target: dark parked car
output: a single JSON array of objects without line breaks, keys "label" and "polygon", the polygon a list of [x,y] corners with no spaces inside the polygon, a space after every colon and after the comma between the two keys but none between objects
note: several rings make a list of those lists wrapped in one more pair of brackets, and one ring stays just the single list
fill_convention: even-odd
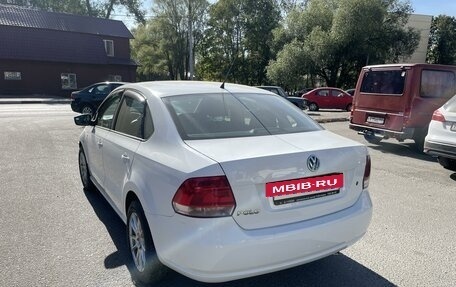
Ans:
[{"label": "dark parked car", "polygon": [[320,87],[322,88],[317,88],[307,93],[303,94],[302,98],[306,99],[308,103],[309,111],[316,111],[321,108],[325,109],[341,109],[351,111],[353,97],[344,91],[340,89],[331,87]]},{"label": "dark parked car", "polygon": [[307,107],[307,103],[305,99],[298,97],[287,96],[286,92],[280,87],[278,86],[257,86],[257,88],[263,89],[274,93],[286,99],[301,109],[306,109]]},{"label": "dark parked car", "polygon": [[296,97],[300,97],[304,94],[314,89],[315,88],[304,88],[300,90],[296,92],[295,91],[295,95]]},{"label": "dark parked car", "polygon": [[72,100],[71,105],[72,110],[79,113],[88,114],[93,114],[101,103],[111,91],[120,86],[126,84],[123,82],[100,82],[87,87],[79,91],[72,92],[71,97]]}]

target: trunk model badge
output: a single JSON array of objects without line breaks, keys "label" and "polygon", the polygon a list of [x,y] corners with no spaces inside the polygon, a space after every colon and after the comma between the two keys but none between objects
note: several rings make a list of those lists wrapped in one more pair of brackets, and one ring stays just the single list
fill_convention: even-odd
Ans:
[{"label": "trunk model badge", "polygon": [[258,209],[249,209],[247,210],[241,210],[237,212],[237,216],[244,215],[252,215],[259,214],[260,210]]},{"label": "trunk model badge", "polygon": [[309,170],[313,172],[317,171],[320,165],[320,160],[314,155],[312,155],[308,157],[307,162],[307,166]]}]

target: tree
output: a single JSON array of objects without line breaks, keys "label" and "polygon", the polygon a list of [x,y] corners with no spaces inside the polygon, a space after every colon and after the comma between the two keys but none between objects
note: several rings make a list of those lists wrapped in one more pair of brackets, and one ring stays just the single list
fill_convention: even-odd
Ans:
[{"label": "tree", "polygon": [[0,3],[5,4],[12,4],[25,7],[38,9],[53,12],[61,12],[79,15],[83,15],[95,17],[110,18],[113,12],[116,7],[125,7],[129,13],[133,14],[138,22],[144,23],[145,19],[145,12],[141,9],[142,1],[140,0],[65,0],[0,0]]},{"label": "tree", "polygon": [[429,43],[429,47],[427,55],[427,60],[429,63],[440,64],[456,64],[456,18],[444,15],[439,15],[438,17],[434,17],[432,21],[430,35]]},{"label": "tree", "polygon": [[[154,17],[143,25],[140,25],[134,32],[135,39],[132,42],[132,56],[140,65],[137,70],[139,78],[148,80],[157,79],[188,79],[190,72],[189,62],[190,56],[190,49],[189,45],[198,45],[202,36],[202,32],[206,11],[209,4],[206,0],[156,0],[153,7]],[[189,27],[193,27],[192,39],[190,42]]]},{"label": "tree", "polygon": [[278,25],[280,17],[280,11],[275,1],[271,0],[221,0],[210,7],[209,14],[208,28],[205,32],[205,37],[199,48],[199,57],[197,71],[200,76],[206,79],[223,81],[227,75],[229,81],[253,85],[263,84],[267,81],[265,68],[272,56],[271,46],[272,32]]},{"label": "tree", "polygon": [[[287,39],[293,39],[284,45],[276,60],[272,61],[268,67],[268,76],[272,82],[293,84],[298,85],[308,77],[318,76],[327,86],[348,87],[354,85],[360,69],[367,63],[371,64],[397,61],[400,56],[410,55],[418,45],[419,35],[417,31],[404,28],[411,10],[410,3],[397,0],[311,0],[303,10],[292,13],[287,17],[298,20],[292,22],[286,21],[287,25],[282,32],[276,34],[275,42]],[[286,69],[300,72],[295,75],[295,79],[289,79],[287,75],[282,72]],[[300,60],[294,61],[285,57],[292,57]],[[284,62],[293,66],[285,67]]]}]

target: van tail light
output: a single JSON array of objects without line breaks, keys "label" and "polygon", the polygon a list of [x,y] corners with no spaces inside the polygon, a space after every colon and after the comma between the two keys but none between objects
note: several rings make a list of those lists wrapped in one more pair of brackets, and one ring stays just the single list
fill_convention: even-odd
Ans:
[{"label": "van tail light", "polygon": [[363,189],[367,188],[369,185],[369,181],[371,170],[371,160],[370,155],[367,155],[366,158],[366,163],[364,172],[363,183]]},{"label": "van tail light", "polygon": [[172,201],[173,208],[177,213],[193,217],[218,217],[231,216],[235,208],[236,204],[233,193],[226,176],[212,176],[210,177],[205,177],[191,178],[184,181],[178,189]]},{"label": "van tail light", "polygon": [[441,122],[445,122],[446,120],[444,116],[438,108],[437,110],[435,110],[432,116],[432,120],[438,121]]}]

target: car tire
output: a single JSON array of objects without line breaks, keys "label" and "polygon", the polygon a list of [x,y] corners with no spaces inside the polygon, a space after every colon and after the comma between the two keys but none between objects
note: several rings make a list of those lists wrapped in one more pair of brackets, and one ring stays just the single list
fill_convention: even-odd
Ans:
[{"label": "car tire", "polygon": [[133,280],[145,284],[150,284],[159,281],[165,277],[169,270],[168,268],[159,261],[148,224],[144,214],[144,212],[139,201],[133,201],[129,206],[127,216],[127,240],[129,249],[132,257],[131,270]]},{"label": "car tire", "polygon": [[369,134],[364,134],[364,139],[368,142],[372,144],[379,144],[381,142],[382,138],[380,137],[376,137],[375,135]]},{"label": "car tire", "polygon": [[83,188],[86,191],[92,191],[96,188],[95,187],[90,177],[90,171],[86,158],[84,151],[82,147],[80,147],[79,150],[79,167],[80,177],[82,182]]},{"label": "car tire", "polygon": [[315,103],[311,103],[307,106],[309,107],[309,111],[318,111],[319,109],[318,105]]},{"label": "car tire", "polygon": [[439,157],[437,158],[440,165],[446,169],[453,171],[456,171],[456,160],[454,159],[447,158],[443,157]]},{"label": "car tire", "polygon": [[88,105],[86,105],[82,107],[81,112],[83,114],[88,114],[93,115],[93,113],[94,109],[90,106]]},{"label": "car tire", "polygon": [[414,144],[414,148],[417,152],[422,153],[423,153],[424,147],[425,137],[427,136],[428,126],[416,130],[415,134],[413,136]]},{"label": "car tire", "polygon": [[352,109],[352,104],[348,104],[346,107],[346,111],[350,112]]}]

